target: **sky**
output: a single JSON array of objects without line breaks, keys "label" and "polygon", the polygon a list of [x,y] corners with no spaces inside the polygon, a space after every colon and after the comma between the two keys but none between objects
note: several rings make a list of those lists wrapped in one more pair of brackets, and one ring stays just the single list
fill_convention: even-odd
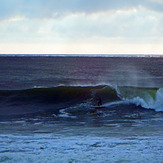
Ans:
[{"label": "sky", "polygon": [[153,54],[163,54],[163,0],[0,0],[0,54]]}]

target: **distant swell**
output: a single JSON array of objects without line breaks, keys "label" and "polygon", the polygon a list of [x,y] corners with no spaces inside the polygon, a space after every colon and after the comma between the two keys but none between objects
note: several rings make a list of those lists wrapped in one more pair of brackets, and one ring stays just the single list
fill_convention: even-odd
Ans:
[{"label": "distant swell", "polygon": [[101,97],[103,104],[113,103],[120,100],[130,104],[131,103],[144,108],[153,109],[157,111],[163,111],[163,89],[149,88],[124,87],[113,87],[104,85],[102,86],[90,86],[86,87],[78,86],[61,86],[50,88],[35,88],[23,90],[0,90],[0,106],[1,104],[0,112],[0,116],[22,115],[27,114],[34,114],[50,112],[50,113],[54,113],[58,112],[62,108],[64,108],[77,105],[82,103],[86,103],[89,101],[88,109],[91,104],[97,104],[96,101],[97,97]]}]

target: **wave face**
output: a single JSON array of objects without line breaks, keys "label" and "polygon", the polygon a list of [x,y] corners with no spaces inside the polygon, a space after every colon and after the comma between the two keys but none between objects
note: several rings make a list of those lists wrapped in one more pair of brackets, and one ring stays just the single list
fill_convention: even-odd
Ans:
[{"label": "wave face", "polygon": [[85,101],[90,100],[95,96],[96,96],[96,92],[99,92],[99,95],[105,98],[104,99],[108,98],[106,97],[104,97],[106,93],[107,92],[103,91],[104,87],[109,94],[107,95],[113,100],[117,99],[115,91],[113,93],[113,89],[109,87],[105,88],[104,86],[88,87],[82,87],[62,86],[58,86],[60,87],[48,88],[37,88],[22,90],[1,90],[0,93],[0,103],[2,107],[1,110],[1,115],[14,114],[21,114],[32,113],[40,111],[44,111],[50,109],[57,110],[58,107],[58,109],[67,107],[79,104]]},{"label": "wave face", "polygon": [[23,90],[0,90],[0,103],[1,107],[0,112],[0,116],[17,116],[34,114],[38,115],[39,114],[54,114],[58,113],[62,109],[72,107],[77,106],[84,110],[85,108],[89,109],[91,105],[97,105],[97,100],[96,102],[97,97],[101,97],[102,102],[105,106],[109,108],[113,104],[118,105],[123,104],[139,106],[143,108],[149,109],[153,109],[156,111],[163,111],[163,88],[147,88],[125,87],[115,87],[103,85],[101,86],[87,86],[83,87],[77,86],[61,86],[50,88],[35,88]]}]

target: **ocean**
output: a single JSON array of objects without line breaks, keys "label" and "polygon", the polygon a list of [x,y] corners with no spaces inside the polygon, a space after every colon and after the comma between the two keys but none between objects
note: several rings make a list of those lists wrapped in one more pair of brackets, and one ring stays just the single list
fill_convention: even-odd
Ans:
[{"label": "ocean", "polygon": [[[163,57],[137,56],[92,56],[33,56],[27,55],[21,56],[17,55],[13,56],[4,56],[0,56],[0,162],[14,163],[17,162],[25,163],[29,162],[66,163],[106,163],[140,162],[147,163],[163,163]],[[96,106],[98,97],[101,97],[103,109],[95,109],[91,106]]]}]

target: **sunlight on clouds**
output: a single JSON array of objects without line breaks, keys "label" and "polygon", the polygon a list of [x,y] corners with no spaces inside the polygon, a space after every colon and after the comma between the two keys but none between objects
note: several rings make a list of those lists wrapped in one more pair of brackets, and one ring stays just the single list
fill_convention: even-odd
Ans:
[{"label": "sunlight on clouds", "polygon": [[7,21],[12,22],[20,21],[25,20],[25,17],[17,16],[16,17],[12,17],[8,19],[7,20]]},{"label": "sunlight on clouds", "polygon": [[30,17],[26,15],[19,16],[19,14],[2,20],[0,22],[0,42],[2,46],[0,48],[0,53],[60,53],[104,53],[114,54],[125,53],[123,54],[148,53],[152,54],[154,53],[158,54],[162,53],[163,35],[163,15],[158,12],[152,11],[148,9],[141,5],[133,6],[127,8],[123,8],[104,10],[98,10],[98,12],[83,12],[82,10],[79,12],[64,12],[64,13],[56,11],[50,11],[51,16],[43,17]]},{"label": "sunlight on clouds", "polygon": [[[92,37],[104,37],[108,38],[113,37],[127,37],[125,38],[140,37],[162,37],[163,35],[161,28],[160,28],[163,24],[159,24],[163,18],[156,13],[152,13],[147,10],[147,11],[140,9],[139,10],[132,8],[134,9],[124,10],[111,11],[105,12],[95,13],[88,15],[81,13],[76,13],[68,15],[66,17],[59,19],[33,19],[17,17],[16,18],[8,19],[8,21],[0,23],[0,34],[1,34],[6,37],[2,37],[1,41],[4,39],[8,39],[9,43],[12,39],[12,41],[34,41],[39,42],[45,40],[45,42],[51,42],[61,40],[70,40],[74,39],[74,42],[81,39],[83,40]],[[7,33],[8,35],[9,33],[12,37],[7,38]]]}]

